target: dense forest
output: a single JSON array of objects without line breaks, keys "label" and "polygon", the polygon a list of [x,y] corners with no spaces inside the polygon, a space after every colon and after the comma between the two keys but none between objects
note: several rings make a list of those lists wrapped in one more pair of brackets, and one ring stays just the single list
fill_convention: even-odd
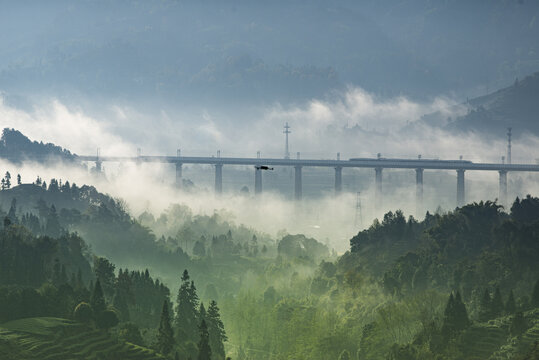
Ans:
[{"label": "dense forest", "polygon": [[[12,186],[1,191],[2,217],[0,273],[1,289],[0,323],[12,328],[25,318],[68,319],[118,342],[151,348],[152,355],[176,358],[223,359],[227,356],[239,359],[520,359],[533,358],[539,338],[539,198],[517,199],[507,211],[494,202],[473,203],[446,213],[427,214],[423,220],[405,217],[401,211],[390,212],[350,240],[350,250],[339,257],[315,239],[283,233],[279,239],[235,223],[220,211],[211,216],[196,215],[185,205],[175,204],[157,217],[146,211],[135,219],[124,202],[98,192],[95,188],[50,179],[48,185],[38,178],[34,183]],[[12,346],[22,346],[14,340]]]}]

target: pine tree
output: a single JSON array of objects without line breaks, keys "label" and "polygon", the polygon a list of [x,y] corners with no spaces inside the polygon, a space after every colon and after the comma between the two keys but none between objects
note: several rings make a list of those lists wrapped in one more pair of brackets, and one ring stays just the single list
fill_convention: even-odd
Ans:
[{"label": "pine tree", "polygon": [[82,276],[82,272],[80,268],[79,268],[77,273],[77,277],[76,288],[74,289],[80,290],[86,287],[85,286]]},{"label": "pine tree", "polygon": [[18,219],[16,214],[17,212],[17,203],[16,198],[13,198],[11,202],[10,208],[7,216],[10,220],[12,224],[16,224],[18,223]]},{"label": "pine tree", "polygon": [[17,174],[17,185],[21,185],[22,184],[21,175],[19,174]]},{"label": "pine tree", "polygon": [[198,320],[198,314],[197,310],[198,304],[198,298],[194,284],[195,283],[191,281],[187,270],[185,270],[181,279],[182,283],[178,292],[175,325],[178,337],[182,342],[190,340],[196,342],[197,338]]},{"label": "pine tree", "polygon": [[133,303],[133,295],[131,291],[131,279],[126,268],[125,272],[121,269],[119,269],[118,277],[115,279],[114,288],[113,306],[120,311],[120,317],[122,321],[130,321],[130,316],[128,306],[128,304]]},{"label": "pine tree", "polygon": [[206,320],[207,316],[205,308],[202,302],[200,303],[199,312],[199,317],[200,321],[202,320]]},{"label": "pine tree", "polygon": [[514,297],[513,290],[510,290],[510,292],[507,301],[505,305],[505,313],[509,315],[511,315],[515,313],[516,309],[516,303]]},{"label": "pine tree", "polygon": [[492,311],[491,302],[491,297],[489,292],[487,288],[485,290],[479,304],[479,320],[483,322],[488,320],[491,319],[491,309]]},{"label": "pine tree", "polygon": [[491,310],[492,318],[500,317],[503,313],[504,309],[503,301],[499,287],[496,287],[494,295],[492,299],[491,306]]},{"label": "pine tree", "polygon": [[210,344],[213,354],[219,356],[219,358],[224,359],[225,355],[224,346],[224,342],[228,340],[225,332],[224,325],[220,317],[220,313],[216,301],[212,300],[208,309],[207,316],[207,322],[210,340]]},{"label": "pine tree", "polygon": [[60,280],[61,266],[58,258],[57,257],[54,261],[52,276],[52,284],[56,286],[57,288],[60,284]]},{"label": "pine tree", "polygon": [[455,296],[451,293],[446,306],[444,313],[442,328],[442,333],[446,340],[452,338],[459,332],[469,326],[469,321],[466,309],[464,304],[461,299],[460,293],[458,291]]},{"label": "pine tree", "polygon": [[101,312],[105,311],[106,309],[106,305],[104,297],[103,292],[99,279],[97,279],[91,296],[90,303],[95,315],[97,315]]},{"label": "pine tree", "polygon": [[466,328],[470,325],[470,323],[465,305],[463,302],[459,291],[457,291],[455,297],[455,304],[454,302],[455,307],[454,310],[456,327],[458,331],[462,330]]},{"label": "pine tree", "polygon": [[205,320],[202,320],[201,324],[200,325],[200,340],[198,344],[199,353],[198,356],[198,360],[211,360],[212,351],[209,342],[209,335],[207,326]]},{"label": "pine tree", "polygon": [[65,266],[64,264],[61,265],[60,280],[60,285],[67,284],[68,282],[68,278]]},{"label": "pine tree", "polygon": [[130,316],[127,301],[124,292],[117,288],[115,291],[113,299],[113,307],[118,311],[119,319],[124,322],[126,322],[130,320]]},{"label": "pine tree", "polygon": [[11,175],[8,170],[5,175],[5,186],[8,190],[11,186]]},{"label": "pine tree", "polygon": [[171,321],[169,313],[169,305],[167,300],[165,298],[163,305],[161,316],[160,323],[157,336],[157,347],[159,351],[163,354],[168,355],[172,350],[174,346],[174,336],[171,324]]},{"label": "pine tree", "polygon": [[536,308],[539,307],[539,278],[534,285],[531,301],[531,304],[532,308]]}]

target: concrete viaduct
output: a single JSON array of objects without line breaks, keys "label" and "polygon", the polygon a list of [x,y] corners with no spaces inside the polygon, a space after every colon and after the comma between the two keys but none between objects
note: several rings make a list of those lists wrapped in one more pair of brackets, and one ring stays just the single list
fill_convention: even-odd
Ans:
[{"label": "concrete viaduct", "polygon": [[181,188],[182,180],[182,164],[207,164],[215,167],[215,192],[219,194],[222,190],[222,169],[224,165],[250,165],[255,167],[255,194],[262,194],[262,172],[264,166],[287,166],[295,168],[295,199],[299,201],[302,197],[302,167],[332,167],[335,171],[335,193],[339,194],[342,190],[342,174],[343,168],[372,168],[375,172],[375,202],[379,208],[382,201],[382,173],[384,169],[413,169],[416,173],[416,200],[418,209],[422,209],[423,197],[423,176],[424,170],[455,170],[457,174],[456,195],[456,202],[457,206],[465,205],[465,171],[497,171],[499,175],[499,200],[501,204],[506,204],[507,198],[507,172],[539,172],[539,165],[527,164],[479,163],[462,160],[407,159],[377,158],[354,158],[347,160],[341,160],[339,153],[336,160],[300,159],[299,152],[296,159],[268,158],[244,158],[220,157],[219,152],[217,157],[190,157],[180,156],[180,151],[178,150],[177,156],[145,156],[127,157],[105,156],[76,156],[79,161],[95,162],[97,171],[101,171],[102,162],[134,162],[139,163],[146,162],[169,163],[176,165],[176,185]]}]

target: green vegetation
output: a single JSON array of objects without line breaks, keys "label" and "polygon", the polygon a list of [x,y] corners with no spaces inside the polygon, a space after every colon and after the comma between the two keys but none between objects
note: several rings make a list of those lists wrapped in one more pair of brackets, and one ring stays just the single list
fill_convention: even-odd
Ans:
[{"label": "green vegetation", "polygon": [[[58,347],[78,355],[92,353],[95,344],[110,344],[114,349],[151,354],[139,346],[147,346],[166,357],[184,359],[282,359],[517,359],[532,354],[539,335],[539,198],[516,199],[508,214],[494,202],[473,203],[446,214],[426,215],[425,220],[406,219],[400,211],[390,212],[350,240],[350,251],[336,258],[325,245],[301,235],[284,234],[277,242],[269,236],[233,223],[223,211],[212,216],[194,216],[186,206],[174,205],[156,219],[147,213],[135,221],[122,203],[85,186],[85,192],[64,185],[57,190],[52,180],[47,190],[35,185],[26,187],[31,194],[36,188],[51,199],[70,197],[71,210],[41,201],[32,209],[18,210],[25,200],[10,200],[0,238],[4,250],[1,254],[0,322],[5,330],[0,337],[2,351],[27,356],[43,356],[39,349],[57,346],[59,332],[68,334],[65,341],[85,331],[95,337],[89,350],[74,344]],[[23,345],[24,321],[34,322],[34,335],[48,336],[49,345],[34,347]],[[139,261],[147,264],[149,270],[127,270]],[[0,192],[21,194],[21,185]],[[39,327],[37,317],[55,317],[54,322],[48,318]],[[169,286],[178,290],[173,303]],[[34,259],[31,266],[22,266],[26,258]]]},{"label": "green vegetation", "polygon": [[55,318],[28,318],[0,324],[0,358],[5,359],[122,359],[130,360],[140,359],[151,360],[164,359],[164,357],[149,349],[118,340],[106,333],[68,320]]}]

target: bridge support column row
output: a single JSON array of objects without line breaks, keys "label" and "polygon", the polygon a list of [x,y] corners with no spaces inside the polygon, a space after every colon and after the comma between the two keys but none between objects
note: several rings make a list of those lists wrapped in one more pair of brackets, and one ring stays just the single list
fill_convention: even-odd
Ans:
[{"label": "bridge support column row", "polygon": [[423,210],[423,177],[424,169],[420,168],[419,168],[417,169],[416,170],[416,214],[418,217],[422,216]]},{"label": "bridge support column row", "polygon": [[375,169],[375,208],[377,212],[382,208],[382,195],[383,197],[382,190],[382,169],[384,168],[379,167]]},{"label": "bridge support column row", "polygon": [[507,171],[505,170],[500,170],[499,173],[499,199],[500,205],[504,206],[505,208],[508,204],[507,203]]},{"label": "bridge support column row", "polygon": [[465,203],[465,180],[464,176],[465,170],[463,169],[458,169],[457,172],[457,207],[462,207]]},{"label": "bridge support column row", "polygon": [[222,169],[223,165],[221,164],[216,164],[215,167],[215,193],[217,194],[221,194],[222,192]]},{"label": "bridge support column row", "polygon": [[338,195],[342,192],[342,167],[338,166],[339,167],[335,167],[335,194]]},{"label": "bridge support column row", "polygon": [[302,198],[302,166],[295,166],[295,190],[294,192],[295,200],[301,200]]},{"label": "bridge support column row", "polygon": [[176,164],[176,181],[175,181],[177,189],[182,187],[182,163],[178,162]]},{"label": "bridge support column row", "polygon": [[262,171],[260,168],[260,167],[255,166],[255,195],[261,194],[262,192]]}]

